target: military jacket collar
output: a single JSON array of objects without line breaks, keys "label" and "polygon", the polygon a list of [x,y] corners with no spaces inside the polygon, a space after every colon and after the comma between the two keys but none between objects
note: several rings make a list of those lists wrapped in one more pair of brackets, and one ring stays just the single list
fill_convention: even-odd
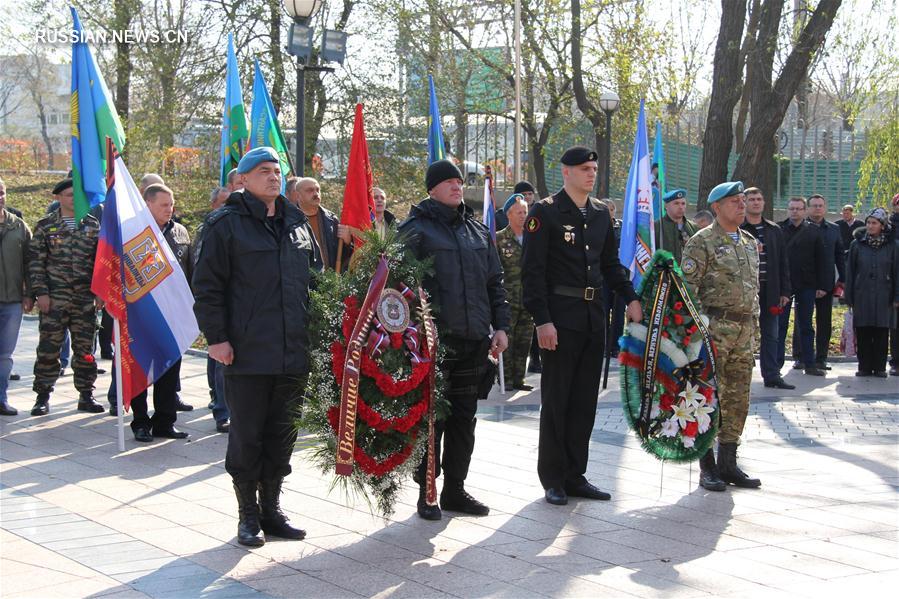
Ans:
[{"label": "military jacket collar", "polygon": [[[728,232],[720,225],[717,220],[713,220],[712,228],[712,232],[716,235],[722,238],[726,239],[726,241],[732,244],[735,244],[734,240]],[[752,236],[741,227],[738,227],[736,231],[742,240],[744,235]]]},{"label": "military jacket collar", "polygon": [[[557,204],[558,208],[561,212],[580,214],[580,210],[563,187],[553,197],[553,201]],[[596,217],[602,209],[601,204],[598,199],[588,196],[587,203],[587,215],[586,219],[587,223]]]}]

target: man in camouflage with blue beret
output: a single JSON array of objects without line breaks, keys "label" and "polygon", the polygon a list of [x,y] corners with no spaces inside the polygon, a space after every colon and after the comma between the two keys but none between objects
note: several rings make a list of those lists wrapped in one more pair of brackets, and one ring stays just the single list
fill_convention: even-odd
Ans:
[{"label": "man in camouflage with blue beret", "polygon": [[528,209],[527,202],[521,194],[513,193],[502,209],[508,220],[508,225],[496,234],[496,245],[504,275],[503,282],[512,315],[508,347],[503,355],[503,368],[506,385],[516,390],[531,391],[533,387],[525,383],[526,363],[530,350],[534,327],[533,318],[523,305],[522,284],[522,252],[524,225]]},{"label": "man in camouflage with blue beret", "polygon": [[687,199],[687,192],[683,189],[673,189],[662,197],[665,207],[665,213],[655,224],[655,238],[658,249],[663,249],[671,253],[679,265],[682,260],[682,251],[687,241],[697,232],[698,228],[686,218]]},{"label": "man in camouflage with blue beret", "polygon": [[723,491],[727,483],[746,488],[759,488],[761,481],[748,477],[736,464],[736,452],[748,413],[750,398],[750,386],[754,364],[753,347],[758,326],[759,257],[756,239],[740,228],[745,216],[745,201],[743,182],[723,182],[711,191],[708,200],[716,216],[712,225],[697,232],[684,246],[682,267],[688,286],[700,303],[701,311],[710,318],[709,329],[716,348],[717,378],[721,420],[718,435],[719,449],[717,465],[712,448],[700,460],[700,485],[708,490]]}]

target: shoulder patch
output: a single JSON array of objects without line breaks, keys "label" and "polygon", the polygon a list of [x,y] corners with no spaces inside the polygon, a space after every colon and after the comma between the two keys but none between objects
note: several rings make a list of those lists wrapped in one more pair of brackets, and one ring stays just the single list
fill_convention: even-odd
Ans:
[{"label": "shoulder patch", "polygon": [[695,260],[691,258],[685,258],[681,266],[682,269],[685,274],[691,274],[697,270],[697,264]]},{"label": "shoulder patch", "polygon": [[540,199],[540,203],[551,205],[555,202],[552,196],[550,196],[541,200]]},{"label": "shoulder patch", "polygon": [[534,233],[539,230],[541,225],[540,221],[537,217],[532,215],[533,216],[528,217],[526,224],[526,228],[529,233]]}]

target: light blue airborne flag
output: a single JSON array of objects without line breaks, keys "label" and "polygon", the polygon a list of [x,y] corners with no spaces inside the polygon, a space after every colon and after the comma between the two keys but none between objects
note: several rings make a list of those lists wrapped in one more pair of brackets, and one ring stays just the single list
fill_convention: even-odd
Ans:
[{"label": "light blue airborne flag", "polygon": [[220,185],[225,186],[227,182],[227,174],[236,167],[245,150],[249,137],[236,57],[233,44],[233,36],[229,32],[228,37],[226,76],[226,87],[221,134],[220,155]]},{"label": "light blue airborne flag", "polygon": [[103,202],[106,196],[106,136],[110,137],[120,153],[125,147],[125,133],[107,88],[89,48],[85,42],[86,36],[75,8],[71,8],[73,20],[73,30],[78,34],[72,46],[71,111],[71,136],[72,170],[75,216],[79,220],[85,216],[91,208]]},{"label": "light blue airborne flag", "polygon": [[653,213],[656,220],[661,219],[665,214],[665,207],[662,199],[667,192],[665,160],[662,139],[662,126],[660,121],[656,121],[654,146],[653,155],[653,163],[657,164],[657,169],[656,186],[653,193]]},{"label": "light blue airborne flag", "polygon": [[246,151],[259,147],[271,147],[278,153],[282,179],[282,194],[286,190],[286,179],[294,173],[285,140],[278,123],[277,116],[266,85],[258,60],[256,60],[253,88],[253,99],[251,111],[251,129]]},{"label": "light blue airborne flag", "polygon": [[624,202],[621,239],[619,251],[620,262],[629,270],[634,287],[638,287],[654,253],[655,249],[652,202],[651,171],[644,106],[645,101],[641,100],[632,159],[627,182]]},{"label": "light blue airborne flag", "polygon": [[428,132],[428,164],[445,158],[445,147],[441,123],[441,118],[437,102],[433,77],[429,73],[428,77],[429,85],[429,99]]}]

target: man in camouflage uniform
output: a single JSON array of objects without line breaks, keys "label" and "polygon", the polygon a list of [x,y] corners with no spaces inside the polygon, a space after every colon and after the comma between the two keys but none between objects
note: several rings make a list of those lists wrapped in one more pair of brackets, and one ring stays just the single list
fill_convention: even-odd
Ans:
[{"label": "man in camouflage uniform", "polygon": [[521,265],[524,222],[527,215],[527,203],[521,194],[512,194],[513,201],[505,210],[509,225],[496,234],[496,244],[504,274],[504,286],[512,314],[509,345],[503,355],[503,369],[506,384],[517,390],[532,391],[533,387],[525,383],[525,370],[533,333],[533,319],[524,307],[522,299],[522,276]]},{"label": "man in camouflage uniform", "polygon": [[709,490],[723,491],[727,483],[746,488],[760,487],[760,480],[749,478],[736,464],[736,451],[749,409],[751,377],[754,364],[753,347],[758,326],[759,257],[756,239],[740,228],[745,216],[745,200],[743,182],[727,182],[714,187],[707,200],[717,215],[712,225],[696,233],[687,243],[683,251],[682,267],[687,284],[701,305],[701,310],[710,318],[709,329],[716,348],[717,378],[721,420],[718,433],[719,449],[717,466],[711,448],[700,460],[700,485]]},{"label": "man in camouflage uniform", "polygon": [[49,398],[60,372],[60,348],[67,329],[71,337],[74,384],[79,393],[78,410],[97,413],[105,411],[103,407],[94,400],[92,392],[97,375],[97,368],[93,355],[93,345],[97,327],[95,297],[90,290],[100,225],[97,218],[89,214],[76,223],[74,209],[74,197],[71,179],[64,179],[52,190],[60,206],[37,222],[29,248],[29,264],[28,271],[31,288],[40,312],[39,337],[34,373],[33,390],[38,394],[31,415],[46,415],[49,411]]}]

